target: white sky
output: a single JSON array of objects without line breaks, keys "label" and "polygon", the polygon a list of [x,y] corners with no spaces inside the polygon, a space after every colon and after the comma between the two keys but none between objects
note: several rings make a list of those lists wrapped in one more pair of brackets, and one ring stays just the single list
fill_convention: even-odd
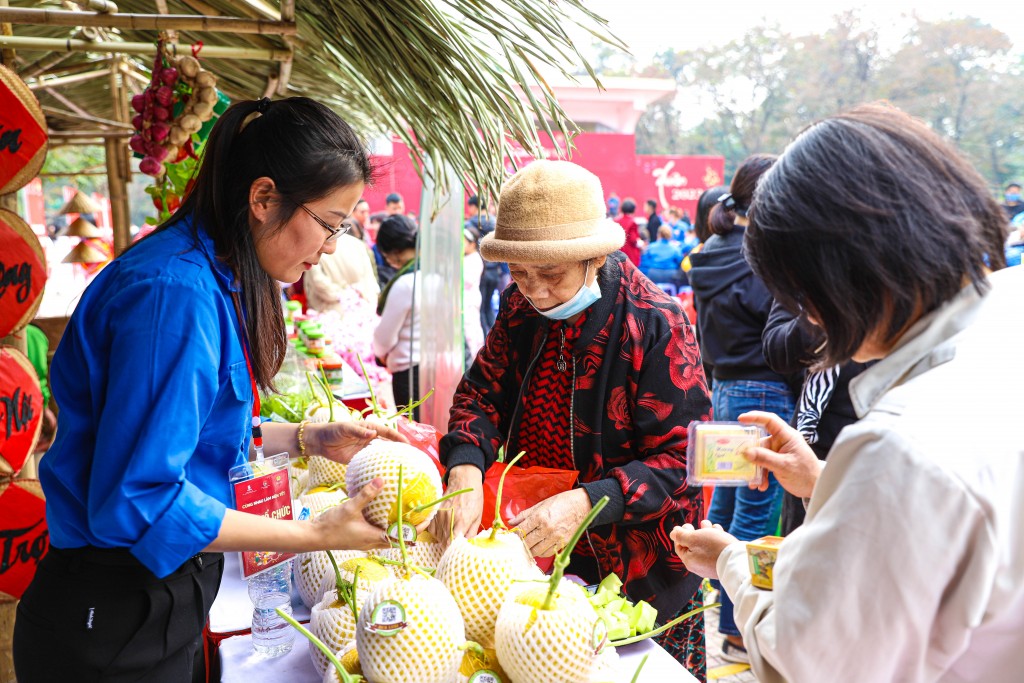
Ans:
[{"label": "white sky", "polygon": [[[885,40],[898,41],[908,23],[907,18],[912,12],[927,20],[969,16],[977,17],[1007,34],[1020,52],[1024,47],[1024,6],[1005,0],[927,0],[891,0],[864,2],[852,0],[807,0],[800,2],[789,0],[714,0],[699,2],[692,0],[584,0],[587,7],[610,21],[611,30],[628,44],[641,65],[649,63],[656,52],[669,48],[690,49],[705,45],[723,44],[739,37],[751,27],[760,23],[778,22],[784,30],[798,35],[823,30],[831,25],[833,16],[849,9],[859,9],[862,20],[879,26]],[[581,45],[589,45],[590,39],[581,36]]]}]

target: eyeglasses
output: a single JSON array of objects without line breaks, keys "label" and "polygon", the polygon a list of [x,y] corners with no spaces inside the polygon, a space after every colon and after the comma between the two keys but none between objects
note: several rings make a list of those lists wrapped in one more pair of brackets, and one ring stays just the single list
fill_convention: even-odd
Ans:
[{"label": "eyeglasses", "polygon": [[343,222],[338,228],[333,227],[309,209],[303,203],[298,206],[303,210],[319,224],[323,228],[328,231],[329,235],[324,242],[334,242],[341,236],[346,234],[351,230],[351,225],[347,225]]}]

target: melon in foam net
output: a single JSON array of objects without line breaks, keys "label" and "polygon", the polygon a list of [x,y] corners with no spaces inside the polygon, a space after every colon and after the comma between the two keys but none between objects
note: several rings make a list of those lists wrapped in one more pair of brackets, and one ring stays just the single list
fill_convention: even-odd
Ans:
[{"label": "melon in foam net", "polygon": [[467,637],[485,647],[493,647],[495,626],[499,610],[515,580],[544,578],[518,535],[505,529],[484,530],[472,539],[458,538],[451,543],[437,567],[437,578],[445,584],[458,604],[465,620]]},{"label": "melon in foam net", "polygon": [[[365,509],[364,514],[370,523],[381,528],[388,528],[399,520],[417,526],[430,521],[436,513],[438,505],[421,508],[437,501],[442,497],[442,485],[440,475],[433,461],[429,456],[412,446],[403,443],[376,439],[356,454],[347,466],[346,475],[347,490],[353,494],[377,477],[383,478],[384,486],[377,496]],[[404,470],[402,515],[398,508],[398,478],[399,466]]]},{"label": "melon in foam net", "polygon": [[[309,629],[326,647],[333,651],[343,650],[355,641],[358,612],[373,589],[382,583],[394,580],[392,574],[382,565],[369,557],[357,557],[338,563],[336,571],[333,565],[330,571],[331,585],[324,593],[323,598],[312,608]],[[330,663],[322,650],[311,642],[310,655],[317,670],[322,676],[330,667]]]},{"label": "melon in foam net", "polygon": [[307,465],[309,476],[307,487],[311,488],[341,484],[344,488],[347,466],[325,457],[317,455],[310,455],[307,460]]},{"label": "melon in foam net", "polygon": [[547,582],[517,584],[507,595],[499,611],[495,626],[495,648],[502,667],[516,683],[588,683],[595,666],[595,661],[607,643],[607,626],[591,605],[583,588],[563,578],[573,549],[585,530],[609,501],[606,496],[595,503],[566,546],[556,557],[553,573]]},{"label": "melon in foam net", "polygon": [[[299,554],[294,563],[295,568],[294,573],[296,586],[304,605],[309,608],[318,603],[323,596],[326,588],[335,585],[335,579],[334,572],[326,551],[315,551],[315,552]],[[331,551],[337,563],[342,564],[348,560],[367,556],[366,552],[355,550]]]},{"label": "melon in foam net", "polygon": [[[423,569],[436,569],[445,551],[442,543],[426,530],[418,532],[415,543],[407,544],[407,552],[409,563]],[[402,558],[400,548],[392,541],[393,547],[385,549],[369,551],[370,556],[378,557],[393,563],[400,563]],[[392,563],[391,568],[396,575],[401,574],[403,570],[401,566]]]},{"label": "melon in foam net", "polygon": [[[466,639],[462,617],[454,600],[442,583],[434,578],[414,573],[380,585],[363,604],[356,631],[356,641],[360,665],[366,678],[375,683],[450,683],[457,679]],[[388,625],[399,626],[397,632],[388,633]]]}]

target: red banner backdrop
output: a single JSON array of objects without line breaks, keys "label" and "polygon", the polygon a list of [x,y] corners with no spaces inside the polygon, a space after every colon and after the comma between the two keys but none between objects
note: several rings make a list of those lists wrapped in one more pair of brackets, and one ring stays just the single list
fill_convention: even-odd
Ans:
[{"label": "red banner backdrop", "polygon": [[[643,212],[643,202],[647,199],[657,199],[662,215],[670,206],[676,206],[694,216],[697,199],[705,189],[721,184],[724,173],[724,158],[719,156],[637,155],[635,151],[635,136],[631,134],[603,133],[582,133],[574,139],[575,146],[571,160],[596,174],[601,180],[606,197],[614,193],[621,199],[633,198],[638,206],[638,215]],[[382,168],[378,182],[364,194],[373,212],[385,210],[385,195],[395,192],[403,196],[406,212],[419,215],[421,184],[406,146],[396,140],[392,155],[376,157]],[[558,158],[558,149],[565,150],[564,137],[556,133],[554,140],[542,132],[540,136],[547,158]],[[516,144],[512,155],[520,168],[534,158]],[[515,170],[511,160],[506,160],[506,172],[511,173]]]}]

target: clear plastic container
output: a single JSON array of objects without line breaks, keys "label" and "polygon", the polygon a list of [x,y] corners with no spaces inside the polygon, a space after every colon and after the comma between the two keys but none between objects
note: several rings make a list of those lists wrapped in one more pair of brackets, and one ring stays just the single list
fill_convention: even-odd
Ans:
[{"label": "clear plastic container", "polygon": [[731,422],[692,422],[688,429],[687,464],[687,481],[688,485],[730,486],[759,485],[765,475],[764,469],[748,461],[743,455],[745,448],[758,445],[768,435],[760,426]]},{"label": "clear plastic container", "polygon": [[291,600],[291,561],[287,561],[248,579],[248,592],[254,607],[251,626],[253,647],[256,652],[267,657],[278,657],[290,652],[294,643],[295,630],[276,612],[276,608],[281,608],[288,616],[292,615]]}]

